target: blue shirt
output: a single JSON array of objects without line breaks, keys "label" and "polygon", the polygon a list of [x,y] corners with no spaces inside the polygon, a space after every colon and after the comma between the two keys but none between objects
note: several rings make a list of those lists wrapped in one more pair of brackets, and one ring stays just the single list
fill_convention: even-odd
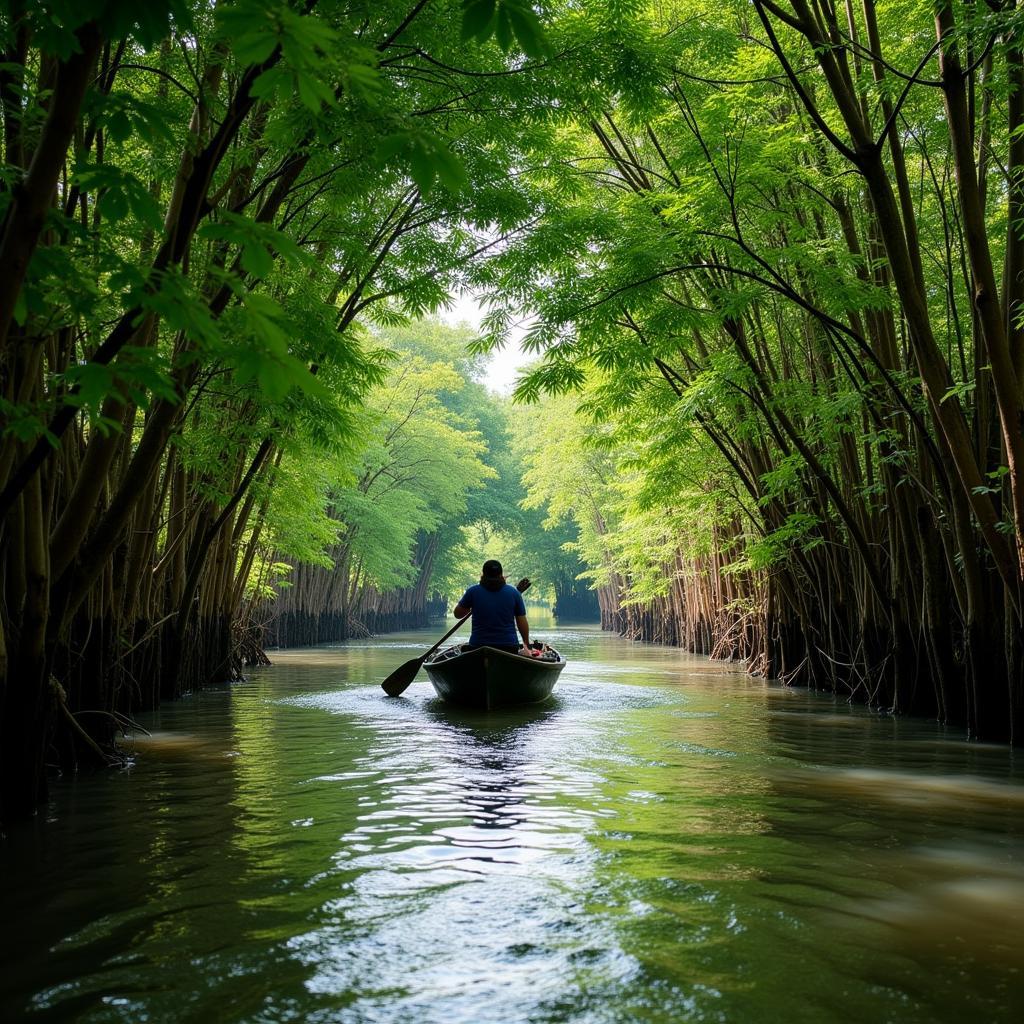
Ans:
[{"label": "blue shirt", "polygon": [[478,583],[468,589],[458,603],[463,608],[472,609],[472,629],[469,644],[476,646],[492,645],[513,646],[518,644],[514,616],[526,614],[524,601],[520,592],[508,583],[496,591],[490,591]]}]

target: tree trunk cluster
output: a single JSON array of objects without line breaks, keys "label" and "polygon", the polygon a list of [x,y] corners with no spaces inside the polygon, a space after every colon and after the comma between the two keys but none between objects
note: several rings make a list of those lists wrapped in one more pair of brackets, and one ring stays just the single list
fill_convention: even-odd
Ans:
[{"label": "tree trunk cluster", "polygon": [[[668,397],[700,428],[730,478],[734,504],[744,510],[744,525],[722,548],[728,561],[747,558],[752,568],[737,575],[713,561],[665,562],[670,593],[652,602],[633,604],[629,579],[599,591],[603,624],[626,634],[745,659],[762,674],[851,695],[876,706],[962,724],[971,736],[1019,742],[1024,735],[1024,302],[1023,164],[1024,70],[1018,14],[990,23],[988,44],[956,21],[971,9],[936,3],[933,42],[914,75],[895,76],[884,52],[873,0],[837,6],[820,0],[754,1],[758,36],[775,59],[773,75],[752,82],[710,79],[680,71],[665,86],[668,104],[655,125],[610,111],[589,125],[612,174],[604,187],[636,195],[650,211],[648,240],[661,236],[670,254],[644,281],[612,287],[588,309],[607,337],[611,316],[621,336],[644,350]],[[784,174],[752,157],[766,125],[784,133],[799,125],[807,142]],[[721,113],[721,97],[755,85],[765,93],[757,129]],[[695,175],[717,192],[699,200],[722,217],[681,225],[668,214],[674,195],[692,204]],[[998,111],[993,92],[1006,87],[1011,101]],[[993,152],[1004,158],[995,184]]]},{"label": "tree trunk cluster", "polygon": [[[0,822],[31,814],[45,795],[48,766],[112,760],[115,736],[132,713],[205,684],[239,677],[243,664],[266,658],[252,625],[253,579],[266,559],[272,494],[283,460],[342,458],[352,411],[385,373],[380,362],[352,336],[355,319],[374,303],[396,302],[408,284],[435,289],[431,268],[395,273],[402,241],[414,232],[437,232],[439,217],[399,167],[382,168],[360,132],[325,125],[348,114],[341,85],[268,97],[266,85],[333,60],[308,40],[334,31],[326,19],[338,16],[343,34],[353,29],[335,9],[314,21],[310,2],[278,24],[252,16],[250,30],[268,37],[251,62],[234,56],[218,21],[233,5],[194,5],[193,31],[167,24],[167,36],[149,50],[134,37],[115,37],[130,22],[122,13],[94,13],[51,52],[45,48],[63,29],[53,14],[50,35],[32,31],[33,6],[14,2],[5,15],[0,90],[5,172],[0,187],[0,579]],[[424,10],[394,5],[359,23],[382,55]],[[378,623],[427,606],[379,597],[359,586],[342,613]],[[361,158],[374,166],[373,188],[340,173]],[[290,32],[289,69],[275,31]]]},{"label": "tree trunk cluster", "polygon": [[273,598],[255,607],[252,612],[253,622],[261,622],[263,641],[267,647],[309,646],[406,629],[423,628],[443,618],[447,611],[444,598],[431,592],[431,581],[440,535],[420,533],[412,560],[414,582],[382,592],[371,582],[365,581],[361,561],[344,538],[328,552],[332,561],[331,566],[295,564],[287,577],[287,586],[280,588]]}]

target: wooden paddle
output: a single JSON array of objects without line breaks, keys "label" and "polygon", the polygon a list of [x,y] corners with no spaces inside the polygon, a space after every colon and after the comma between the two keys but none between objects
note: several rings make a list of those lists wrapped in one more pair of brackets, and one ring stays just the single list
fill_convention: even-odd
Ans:
[{"label": "wooden paddle", "polygon": [[[403,664],[384,680],[381,685],[388,696],[396,697],[402,694],[413,681],[426,659],[430,657],[445,641],[449,639],[460,626],[472,616],[468,615],[461,619],[424,654]],[[523,578],[516,585],[516,589],[521,593],[525,592],[532,583],[528,578]]]}]

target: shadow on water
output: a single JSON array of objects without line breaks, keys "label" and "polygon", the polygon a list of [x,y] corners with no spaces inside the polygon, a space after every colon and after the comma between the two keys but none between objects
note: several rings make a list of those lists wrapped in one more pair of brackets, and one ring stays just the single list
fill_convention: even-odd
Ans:
[{"label": "shadow on water", "polygon": [[419,706],[425,715],[436,724],[457,730],[464,739],[478,745],[500,749],[510,747],[521,741],[534,730],[555,719],[566,710],[566,702],[559,695],[553,695],[542,703],[497,709],[488,711],[449,704],[438,698],[427,699]]},{"label": "shadow on water", "polygon": [[547,726],[552,726],[565,709],[564,701],[553,696],[539,704],[487,711],[450,705],[438,698],[426,701],[421,707],[426,716],[437,725],[450,730],[457,735],[453,760],[465,777],[474,779],[474,784],[462,797],[473,829],[504,830],[522,827],[527,820],[522,811],[522,793],[523,771],[531,761],[530,748]]}]

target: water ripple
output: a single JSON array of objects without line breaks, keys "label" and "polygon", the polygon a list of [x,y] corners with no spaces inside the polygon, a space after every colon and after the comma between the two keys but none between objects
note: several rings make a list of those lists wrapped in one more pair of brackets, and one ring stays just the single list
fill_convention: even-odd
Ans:
[{"label": "water ripple", "polygon": [[826,698],[746,679],[734,667],[574,628],[552,636],[571,658],[552,700],[539,707],[488,714],[445,708],[419,680],[400,701],[384,698],[378,684],[411,649],[424,650],[428,640],[414,635],[275,655],[278,664],[241,685],[195,695],[143,722],[156,735],[139,740],[132,772],[58,782],[47,821],[8,837],[4,870],[25,883],[5,893],[5,927],[0,933],[0,1018],[172,1024],[182,1021],[422,1024],[648,1024],[688,1021],[899,1022],[1018,1021],[1024,991],[1021,907],[1024,903],[1024,771],[1002,747],[966,744],[926,723],[887,718]]}]

